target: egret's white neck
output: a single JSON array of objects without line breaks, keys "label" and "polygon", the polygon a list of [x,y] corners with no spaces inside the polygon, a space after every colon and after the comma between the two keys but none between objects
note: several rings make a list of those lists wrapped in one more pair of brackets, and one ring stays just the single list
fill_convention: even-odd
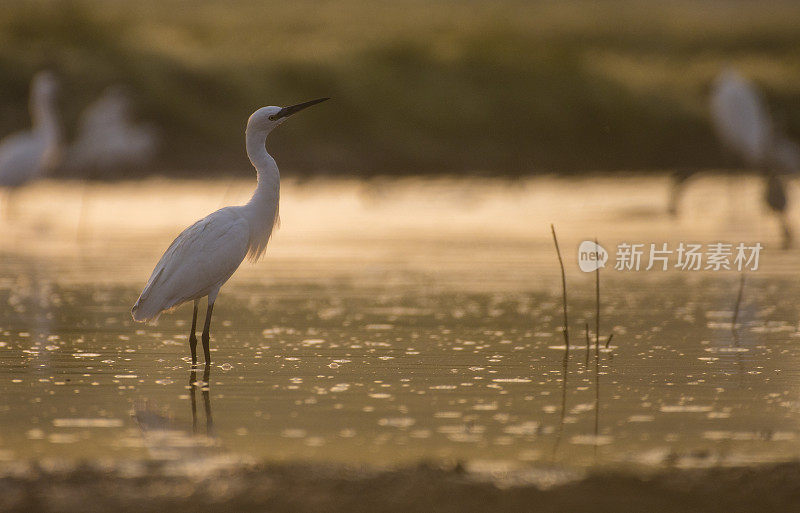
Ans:
[{"label": "egret's white neck", "polygon": [[30,109],[32,118],[33,130],[42,134],[52,144],[59,144],[61,137],[61,130],[57,118],[55,110],[55,99],[50,95],[40,93],[34,94],[31,100]]},{"label": "egret's white neck", "polygon": [[250,226],[250,241],[248,254],[252,260],[257,260],[264,251],[278,217],[278,209],[280,190],[280,176],[276,162],[266,150],[265,143],[268,131],[249,129],[246,132],[246,145],[248,157],[257,171],[257,186],[249,202],[244,206],[242,211]]},{"label": "egret's white neck", "polygon": [[255,168],[257,172],[257,187],[249,204],[256,202],[264,202],[269,203],[274,200],[276,207],[279,194],[280,182],[280,175],[276,162],[268,152],[265,147],[265,143],[268,132],[261,130],[254,130],[248,129],[246,133],[246,146],[248,157]]}]

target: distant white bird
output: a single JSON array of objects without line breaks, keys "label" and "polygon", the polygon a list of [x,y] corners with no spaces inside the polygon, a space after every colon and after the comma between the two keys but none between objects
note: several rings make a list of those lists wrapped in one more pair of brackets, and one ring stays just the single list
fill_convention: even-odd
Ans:
[{"label": "distant white bird", "polygon": [[762,96],[755,85],[733,70],[726,70],[715,81],[711,101],[712,122],[720,140],[727,149],[741,158],[745,163],[761,172],[764,179],[764,201],[780,220],[782,233],[782,245],[784,249],[791,247],[793,236],[793,231],[787,216],[788,199],[784,182],[780,174],[796,172],[798,155],[796,146],[777,130]]},{"label": "distant white bird", "polygon": [[760,168],[765,164],[773,137],[773,123],[762,97],[756,87],[737,72],[732,70],[726,70],[716,78],[713,86],[710,105],[712,124],[722,144],[752,167]]},{"label": "distant white bird", "polygon": [[134,167],[146,165],[155,157],[158,144],[158,131],[150,125],[133,123],[131,112],[131,100],[123,87],[109,87],[101,97],[87,107],[81,114],[77,138],[67,152],[64,163],[65,168],[76,170],[105,170]]},{"label": "distant white bird", "polygon": [[[773,137],[772,121],[765,104],[756,86],[735,71],[730,69],[724,71],[717,76],[712,85],[710,101],[710,114],[712,127],[725,149],[745,162],[748,166],[762,169],[767,159]],[[675,172],[672,177],[672,182],[668,204],[668,211],[673,217],[677,215],[679,201],[688,180],[697,174],[697,169],[683,169]]]},{"label": "distant white bird", "polygon": [[280,175],[275,161],[266,150],[265,141],[269,133],[291,115],[328,99],[322,98],[283,108],[272,106],[260,108],[249,117],[246,130],[246,147],[248,156],[257,172],[257,186],[249,202],[245,205],[222,208],[185,229],[173,242],[158,262],[138,300],[131,310],[134,321],[155,320],[163,311],[172,309],[187,301],[194,301],[193,320],[189,339],[193,365],[196,364],[196,351],[197,339],[195,333],[199,300],[207,295],[208,305],[202,337],[206,364],[210,364],[209,340],[212,310],[220,288],[234,273],[246,256],[256,262],[264,252],[274,227],[279,221],[278,209],[279,203]]},{"label": "distant white bird", "polygon": [[[710,110],[712,125],[722,145],[747,165],[760,171],[764,179],[764,201],[776,215],[781,223],[784,249],[790,247],[793,239],[793,232],[787,216],[788,197],[782,175],[800,174],[800,148],[776,128],[765,102],[756,86],[734,70],[725,70],[715,80],[711,91]],[[668,209],[671,215],[677,215],[678,201],[688,179],[696,174],[696,170],[680,170],[673,174]]]},{"label": "distant white bird", "polygon": [[33,126],[30,130],[18,132],[8,136],[0,142],[0,187],[12,189],[23,185],[42,176],[50,171],[57,165],[60,158],[61,129],[58,122],[55,102],[58,88],[58,83],[54,75],[47,71],[41,71],[32,79],[29,106]]},{"label": "distant white bird", "polygon": [[726,70],[715,80],[711,100],[711,110],[712,122],[719,138],[725,147],[753,167],[762,170],[769,169],[780,174],[800,174],[800,147],[788,138],[776,125],[760,93],[755,85],[733,70]]}]

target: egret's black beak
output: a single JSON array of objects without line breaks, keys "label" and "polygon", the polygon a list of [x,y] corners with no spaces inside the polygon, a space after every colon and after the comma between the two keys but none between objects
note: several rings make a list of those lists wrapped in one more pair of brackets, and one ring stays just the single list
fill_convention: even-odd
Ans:
[{"label": "egret's black beak", "polygon": [[282,108],[280,111],[271,117],[271,119],[276,120],[292,115],[308,107],[312,106],[330,99],[331,98],[321,98]]}]

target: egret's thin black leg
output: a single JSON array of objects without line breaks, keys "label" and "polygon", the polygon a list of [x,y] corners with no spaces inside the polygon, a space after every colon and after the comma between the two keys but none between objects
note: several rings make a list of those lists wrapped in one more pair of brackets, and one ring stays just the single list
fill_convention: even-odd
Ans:
[{"label": "egret's thin black leg", "polygon": [[196,330],[196,326],[198,310],[198,300],[195,300],[194,303],[193,316],[189,341],[193,367],[197,364],[196,352],[197,340],[195,332]]},{"label": "egret's thin black leg", "polygon": [[205,320],[204,329],[202,335],[202,339],[206,365],[210,365],[211,361],[210,356],[210,327],[213,308],[213,303],[209,303],[208,306]]}]

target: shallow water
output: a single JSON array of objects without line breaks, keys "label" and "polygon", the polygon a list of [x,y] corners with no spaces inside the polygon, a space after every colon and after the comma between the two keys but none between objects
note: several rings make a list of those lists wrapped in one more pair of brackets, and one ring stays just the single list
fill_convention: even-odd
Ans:
[{"label": "shallow water", "polygon": [[[128,312],[159,255],[183,226],[219,206],[245,199],[251,183],[158,181],[91,186],[48,181],[18,194],[0,251],[0,462],[36,459],[185,461],[216,456],[244,460],[335,462],[389,466],[422,460],[463,461],[474,471],[498,471],[550,464],[569,468],[733,465],[800,458],[800,359],[796,251],[779,251],[775,222],[759,208],[759,183],[752,179],[704,178],[690,189],[680,221],[664,215],[665,178],[620,177],[568,180],[542,179],[514,183],[457,181],[285,184],[281,209],[283,224],[261,264],[245,264],[222,292],[216,306],[212,334],[212,367],[190,370],[187,345],[190,305],[162,317],[157,326],[134,325]],[[738,272],[601,271],[601,352],[586,351],[585,323],[595,337],[594,274],[581,274],[575,261],[578,242],[596,237],[609,249],[621,242],[760,242],[765,245],[759,270],[747,273],[736,330],[730,329],[740,283]],[[568,273],[570,345],[565,376],[560,281],[548,223],[556,223]]]}]

